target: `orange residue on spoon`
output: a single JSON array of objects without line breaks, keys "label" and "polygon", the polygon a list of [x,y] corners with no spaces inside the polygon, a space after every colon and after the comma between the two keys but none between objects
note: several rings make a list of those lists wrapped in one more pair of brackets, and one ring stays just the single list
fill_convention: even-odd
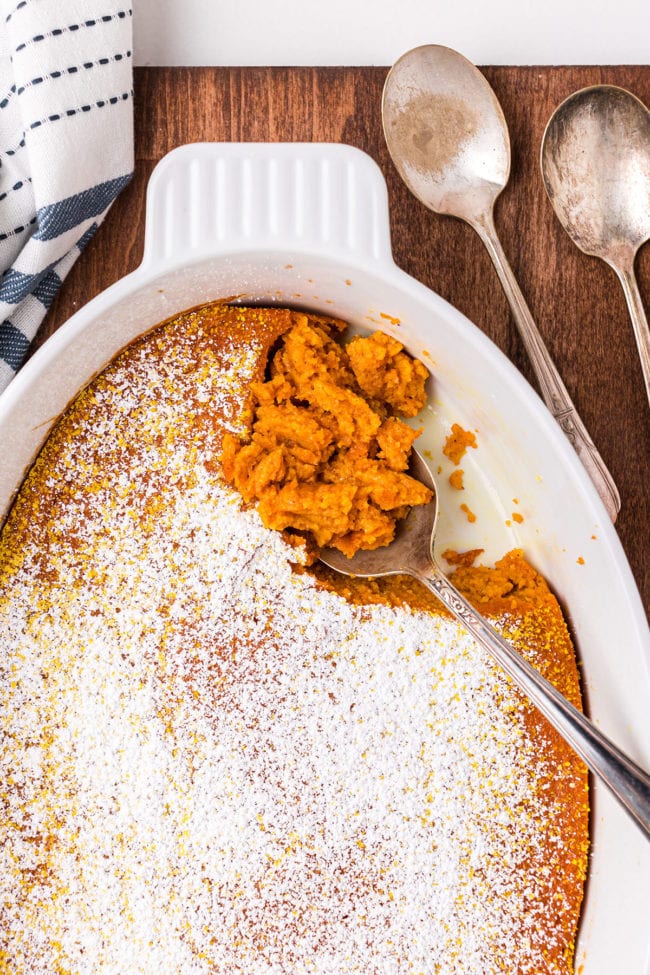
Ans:
[{"label": "orange residue on spoon", "polygon": [[407,417],[414,417],[426,402],[425,382],[429,375],[425,366],[405,352],[400,342],[379,331],[367,337],[356,337],[345,347],[334,338],[346,326],[340,321],[295,313],[292,328],[284,334],[271,360],[269,381],[252,385],[255,413],[250,439],[244,441],[228,433],[224,437],[222,459],[224,474],[248,502],[255,502],[266,527],[303,534],[318,547],[334,546],[348,555],[390,544],[397,524],[413,505],[426,504],[431,498],[431,490],[407,473],[412,444],[419,433],[392,414],[393,410]]}]

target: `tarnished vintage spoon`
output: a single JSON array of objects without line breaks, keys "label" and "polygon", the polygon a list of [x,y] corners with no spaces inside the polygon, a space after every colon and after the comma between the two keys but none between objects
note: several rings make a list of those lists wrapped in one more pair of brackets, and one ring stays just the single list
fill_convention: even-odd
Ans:
[{"label": "tarnished vintage spoon", "polygon": [[320,557],[325,564],[343,574],[370,577],[397,574],[408,574],[420,581],[445,604],[472,636],[503,668],[582,759],[590,770],[605,783],[650,840],[650,776],[613,744],[549,682],[503,639],[452,584],[435,561],[434,542],[438,511],[436,486],[425,460],[413,450],[410,473],[433,490],[433,499],[426,505],[414,506],[398,530],[395,540],[388,546],[370,551],[359,551],[351,558],[332,548],[321,550]]},{"label": "tarnished vintage spoon", "polygon": [[622,284],[639,351],[647,395],[650,402],[650,332],[634,271],[634,264],[638,248],[650,238],[650,112],[638,98],[624,89],[606,84],[580,90],[562,102],[550,119],[543,138],[541,153],[541,166],[544,183],[556,215],[575,244],[586,253],[603,259],[614,269]]},{"label": "tarnished vintage spoon", "polygon": [[620,498],[613,480],[575,408],[537,328],[497,236],[493,216],[494,203],[508,181],[510,168],[510,146],[506,122],[494,92],[478,69],[458,53],[443,46],[431,45],[414,49],[401,57],[392,68],[385,82],[382,107],[383,124],[387,145],[398,172],[413,194],[432,211],[463,219],[477,231],[487,248],[496,269],[536,375],[542,397],[574,447],[593,482],[613,522],[620,508]]}]

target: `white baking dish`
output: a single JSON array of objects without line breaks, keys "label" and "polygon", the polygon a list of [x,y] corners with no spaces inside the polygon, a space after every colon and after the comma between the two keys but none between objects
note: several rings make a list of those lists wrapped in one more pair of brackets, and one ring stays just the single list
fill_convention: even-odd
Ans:
[{"label": "white baking dish", "polygon": [[[454,308],[398,269],[391,257],[386,186],[378,168],[368,156],[347,146],[306,144],[197,144],[176,149],[158,164],[148,188],[145,254],[140,267],[85,306],[42,347],[0,398],[0,520],[53,423],[79,389],[131,340],[174,313],[210,300],[236,296],[245,302],[290,304],[337,315],[362,328],[383,328],[431,366],[434,378],[421,446],[438,453],[452,421],[478,431],[479,448],[464,460],[467,504],[478,516],[472,525],[459,510],[458,496],[440,479],[442,509],[440,547],[484,547],[489,558],[519,546],[550,582],[565,608],[582,663],[588,708],[594,721],[639,763],[650,768],[650,641],[641,602],[618,538],[579,460],[543,404],[498,349]],[[593,797],[593,845],[588,891],[575,966],[585,975],[645,975],[648,971],[648,906],[650,902],[650,846],[605,791],[596,786]],[[513,509],[525,518],[521,524],[511,521]]]}]

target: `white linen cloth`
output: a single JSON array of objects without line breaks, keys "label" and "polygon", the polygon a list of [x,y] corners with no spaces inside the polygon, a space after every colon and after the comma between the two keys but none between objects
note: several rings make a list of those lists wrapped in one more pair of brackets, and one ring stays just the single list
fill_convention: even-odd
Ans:
[{"label": "white linen cloth", "polygon": [[104,217],[115,197],[131,178],[133,167],[132,12],[128,4],[111,0],[0,0],[0,391],[9,383],[27,354],[29,344],[63,280]]}]

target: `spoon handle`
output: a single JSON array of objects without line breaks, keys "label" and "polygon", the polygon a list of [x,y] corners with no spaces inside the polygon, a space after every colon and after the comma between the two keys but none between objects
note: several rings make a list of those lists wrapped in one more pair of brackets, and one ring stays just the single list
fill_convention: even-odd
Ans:
[{"label": "spoon handle", "polygon": [[598,729],[508,643],[504,640],[455,588],[436,564],[431,562],[427,568],[413,569],[413,573],[443,602],[481,646],[489,653],[581,758],[592,773],[605,783],[645,835],[650,840],[650,776],[603,735]]},{"label": "spoon handle", "polygon": [[471,224],[483,241],[493,262],[502,285],[537,379],[542,398],[571,443],[592,480],[612,522],[615,522],[621,506],[620,496],[612,477],[586,429],[571,399],[536,325],[497,235],[490,209]]},{"label": "spoon handle", "polygon": [[618,275],[622,285],[634,331],[636,341],[641,362],[647,397],[650,403],[650,330],[643,306],[641,296],[636,278],[632,259],[629,267],[614,268]]}]

